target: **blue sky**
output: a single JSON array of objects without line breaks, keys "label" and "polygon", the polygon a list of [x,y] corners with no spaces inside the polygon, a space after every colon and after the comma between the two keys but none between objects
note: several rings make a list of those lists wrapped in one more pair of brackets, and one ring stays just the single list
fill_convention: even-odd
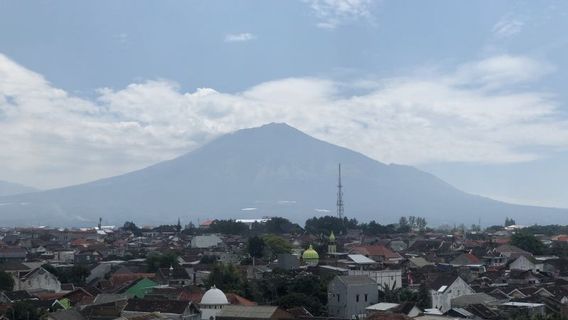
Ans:
[{"label": "blue sky", "polygon": [[464,190],[514,202],[568,207],[568,124],[567,120],[568,46],[568,4],[564,1],[378,1],[356,0],[257,1],[14,1],[0,0],[0,142],[4,150],[0,155],[0,179],[46,188],[67,185],[118,174],[184,153],[221,134],[273,121],[287,122],[316,137],[357,150],[378,160],[419,166]]}]

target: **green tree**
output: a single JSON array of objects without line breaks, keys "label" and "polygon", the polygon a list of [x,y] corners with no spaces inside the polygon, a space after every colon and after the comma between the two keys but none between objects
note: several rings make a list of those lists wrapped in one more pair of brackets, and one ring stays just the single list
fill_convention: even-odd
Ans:
[{"label": "green tree", "polygon": [[209,230],[214,233],[229,234],[233,235],[246,234],[250,231],[247,225],[241,222],[237,222],[236,220],[215,220],[210,224]]},{"label": "green tree", "polygon": [[262,239],[266,245],[270,250],[273,256],[280,254],[286,253],[290,253],[292,248],[292,245],[285,239],[279,236],[272,234],[266,234],[268,235],[264,235]]},{"label": "green tree", "polygon": [[535,255],[543,255],[545,248],[542,242],[537,239],[534,235],[528,232],[524,231],[519,231],[514,234],[511,238],[511,244],[529,252]]},{"label": "green tree", "polygon": [[129,231],[136,236],[140,236],[142,233],[141,231],[133,221],[126,221],[123,226],[122,229],[125,231]]},{"label": "green tree", "polygon": [[273,217],[265,223],[263,228],[265,233],[281,234],[298,233],[302,231],[302,228],[297,224],[290,222],[288,219],[280,217]]},{"label": "green tree", "polygon": [[247,248],[250,256],[252,257],[253,265],[256,265],[256,258],[261,258],[263,255],[265,248],[265,241],[261,238],[257,236],[256,236],[249,238]]},{"label": "green tree", "polygon": [[321,316],[325,315],[326,310],[324,305],[316,298],[302,293],[293,292],[285,295],[277,299],[276,305],[282,308],[287,309],[295,307],[305,307],[312,315],[317,316]]},{"label": "green tree", "polygon": [[358,228],[358,223],[356,219],[341,218],[334,216],[324,216],[320,217],[314,217],[306,220],[305,225],[305,230],[310,233],[316,235],[325,234],[329,234],[332,230],[336,235],[345,234],[347,229],[351,229]]},{"label": "green tree", "polygon": [[0,271],[0,291],[12,291],[14,286],[14,278],[8,273],[4,271]]},{"label": "green tree", "polygon": [[234,265],[230,264],[221,264],[219,263],[214,266],[205,283],[207,287],[215,286],[220,289],[226,292],[230,292],[243,293],[245,290],[245,281],[241,273],[237,269]]}]

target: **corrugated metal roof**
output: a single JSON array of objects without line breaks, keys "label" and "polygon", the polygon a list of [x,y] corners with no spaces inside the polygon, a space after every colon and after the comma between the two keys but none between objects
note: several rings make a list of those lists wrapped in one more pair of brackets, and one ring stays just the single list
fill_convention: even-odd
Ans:
[{"label": "corrugated metal roof", "polygon": [[349,254],[348,257],[354,262],[358,264],[374,264],[377,262],[363,255],[359,254]]}]

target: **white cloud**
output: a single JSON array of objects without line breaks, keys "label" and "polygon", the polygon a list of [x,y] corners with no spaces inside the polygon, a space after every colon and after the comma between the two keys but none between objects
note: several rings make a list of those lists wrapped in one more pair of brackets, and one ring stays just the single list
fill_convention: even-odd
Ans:
[{"label": "white cloud", "polygon": [[501,39],[508,38],[512,37],[521,32],[525,25],[525,21],[521,17],[511,14],[507,14],[500,19],[493,27],[492,31],[495,37]]},{"label": "white cloud", "polygon": [[251,33],[240,33],[236,34],[229,34],[225,35],[225,37],[224,41],[227,42],[245,42],[257,39],[257,36]]},{"label": "white cloud", "polygon": [[523,89],[522,84],[537,80],[552,70],[550,66],[526,57],[503,55],[466,63],[449,72],[366,81],[354,91],[366,93],[346,95],[344,90],[353,84],[318,78],[289,78],[262,83],[238,93],[230,94],[206,88],[184,93],[175,83],[162,80],[131,84],[125,88],[117,90],[106,88],[99,90],[97,98],[92,100],[76,97],[52,85],[40,76],[0,54],[0,178],[45,188],[81,182],[122,173],[174,157],[197,147],[219,135],[243,128],[259,126],[269,122],[285,122],[321,139],[357,150],[381,161],[408,164],[454,161],[492,163],[531,161],[540,155],[528,150],[568,147],[568,123],[557,111],[557,105],[549,93]]},{"label": "white cloud", "polygon": [[372,17],[371,10],[373,2],[372,0],[303,0],[309,4],[311,8],[317,16],[318,20],[317,26],[321,28],[333,29],[339,26],[339,25],[360,19],[368,19]]}]

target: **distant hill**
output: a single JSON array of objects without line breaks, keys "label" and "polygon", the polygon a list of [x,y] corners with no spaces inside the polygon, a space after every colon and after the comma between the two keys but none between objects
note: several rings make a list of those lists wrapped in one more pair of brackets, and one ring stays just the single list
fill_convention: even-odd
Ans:
[{"label": "distant hill", "polygon": [[502,224],[506,216],[514,217],[518,223],[548,223],[565,221],[568,210],[509,204],[462,192],[432,175],[409,166],[382,163],[356,152],[315,139],[285,124],[269,124],[262,127],[242,130],[223,136],[196,150],[172,160],[163,162],[135,172],[80,185],[34,193],[0,198],[0,224],[38,224],[61,225],[95,224],[99,216],[111,223],[119,224],[126,220],[133,220],[139,223],[175,223],[180,216],[182,221],[213,218],[248,218],[277,215],[299,222],[316,215],[335,214],[337,164],[342,163],[345,207],[345,215],[363,221],[374,219],[382,223],[396,222],[401,215],[425,216],[431,224],[472,224],[481,219],[482,224]]},{"label": "distant hill", "polygon": [[19,194],[28,193],[38,191],[37,189],[19,184],[5,181],[0,181],[0,196],[7,196]]}]

